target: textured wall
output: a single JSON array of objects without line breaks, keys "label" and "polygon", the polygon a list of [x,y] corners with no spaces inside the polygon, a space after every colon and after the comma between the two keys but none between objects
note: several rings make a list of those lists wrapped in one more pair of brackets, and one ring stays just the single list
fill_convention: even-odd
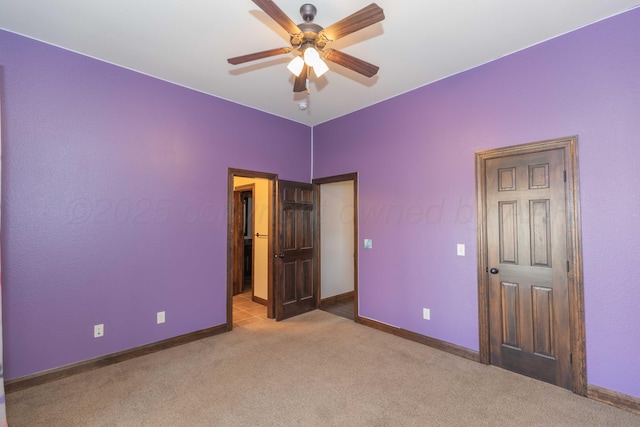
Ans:
[{"label": "textured wall", "polygon": [[[640,182],[638,169],[640,124],[640,8],[501,59],[314,128],[314,176],[319,177],[359,171],[360,238],[373,238],[373,250],[360,250],[359,283],[360,315],[473,349],[478,347],[474,152],[488,149],[578,134],[581,188],[588,373],[588,383],[640,397],[640,335],[637,328],[640,323],[640,265],[637,260],[640,253]],[[456,257],[456,243],[466,243],[467,257]],[[431,321],[422,321],[422,307],[431,308]]]},{"label": "textured wall", "polygon": [[[298,124],[135,73],[9,33],[0,31],[0,84],[3,106],[3,241],[5,377],[10,379],[226,323],[226,231],[227,171],[229,167],[277,173],[281,178],[309,182],[310,173],[309,127]],[[105,337],[93,339],[93,324],[105,323]],[[166,324],[155,325],[155,312],[166,310]]]}]

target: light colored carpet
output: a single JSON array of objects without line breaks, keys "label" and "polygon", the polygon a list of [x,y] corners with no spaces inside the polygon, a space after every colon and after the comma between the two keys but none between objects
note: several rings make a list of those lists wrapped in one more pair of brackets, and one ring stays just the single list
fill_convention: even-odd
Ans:
[{"label": "light colored carpet", "polygon": [[640,416],[573,394],[568,391],[497,368],[480,364],[369,328],[322,311],[314,311],[283,322],[264,321],[241,326],[227,333],[7,395],[8,418],[10,427],[30,426],[403,426],[640,426]]}]

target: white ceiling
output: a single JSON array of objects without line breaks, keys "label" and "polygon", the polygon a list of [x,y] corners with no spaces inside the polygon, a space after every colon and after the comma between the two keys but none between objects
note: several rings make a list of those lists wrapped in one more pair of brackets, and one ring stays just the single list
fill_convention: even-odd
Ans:
[{"label": "white ceiling", "polygon": [[[635,7],[640,4],[640,0],[377,0],[377,4],[384,9],[386,20],[334,42],[329,46],[379,66],[378,76],[368,78],[329,62],[330,71],[318,80],[313,75],[310,95],[292,93],[294,78],[285,67],[294,54],[283,55],[235,66],[226,63],[227,58],[289,45],[288,35],[250,0],[0,0],[0,28],[52,44],[187,87],[309,125],[315,125],[384,100]],[[314,23],[325,27],[370,4],[371,0],[314,0],[318,11]],[[303,0],[275,0],[276,4],[297,24],[303,21],[298,12]],[[302,100],[308,102],[308,109],[303,111],[297,107]]]}]

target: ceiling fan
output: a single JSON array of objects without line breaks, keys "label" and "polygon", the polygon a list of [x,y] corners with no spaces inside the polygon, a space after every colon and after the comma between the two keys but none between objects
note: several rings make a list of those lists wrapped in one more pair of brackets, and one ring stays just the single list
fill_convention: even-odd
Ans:
[{"label": "ceiling fan", "polygon": [[381,21],[385,18],[382,8],[373,3],[337,22],[325,28],[313,23],[317,10],[313,4],[302,4],[300,12],[304,22],[297,25],[271,0],[251,0],[277,23],[289,33],[291,46],[273,49],[227,59],[230,64],[236,65],[273,56],[294,52],[296,56],[287,67],[296,77],[293,92],[309,91],[309,73],[312,68],[317,78],[329,70],[322,58],[345,67],[368,77],[374,76],[378,72],[379,67],[352,56],[333,49],[325,49],[327,44],[338,39]]}]

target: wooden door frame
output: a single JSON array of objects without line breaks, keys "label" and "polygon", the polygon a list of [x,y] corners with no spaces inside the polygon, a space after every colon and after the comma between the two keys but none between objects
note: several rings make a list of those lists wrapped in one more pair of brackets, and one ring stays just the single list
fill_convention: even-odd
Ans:
[{"label": "wooden door frame", "polygon": [[321,216],[321,203],[319,187],[324,184],[336,183],[340,182],[353,181],[354,237],[354,260],[354,322],[359,318],[358,303],[358,273],[359,257],[358,252],[359,248],[358,241],[358,173],[352,173],[322,178],[313,179],[313,183],[316,188],[316,201],[318,209],[317,218],[317,228],[315,245],[318,252],[316,270],[317,296],[318,306],[321,306],[321,242],[320,238]]},{"label": "wooden door frame", "polygon": [[[228,173],[227,230],[227,330],[233,330],[233,271],[235,254],[234,253],[234,235],[233,231],[234,221],[234,178],[237,177],[260,179],[265,179],[270,181],[271,192],[269,200],[269,209],[271,225],[270,235],[268,247],[268,259],[273,260],[277,222],[275,217],[276,211],[276,204],[278,175],[275,174],[241,169],[229,168]],[[268,262],[268,291],[267,318],[274,318],[274,298],[272,262]]]},{"label": "wooden door frame", "polygon": [[571,366],[572,376],[572,392],[583,396],[587,396],[586,358],[582,253],[578,159],[577,136],[563,138],[476,152],[476,198],[477,204],[478,292],[479,314],[480,363],[490,364],[489,315],[489,292],[487,236],[486,223],[486,194],[485,177],[487,160],[504,157],[561,149],[564,153],[564,164],[566,180],[566,192],[567,260],[569,264],[567,279],[569,302],[569,310],[572,362]]}]

